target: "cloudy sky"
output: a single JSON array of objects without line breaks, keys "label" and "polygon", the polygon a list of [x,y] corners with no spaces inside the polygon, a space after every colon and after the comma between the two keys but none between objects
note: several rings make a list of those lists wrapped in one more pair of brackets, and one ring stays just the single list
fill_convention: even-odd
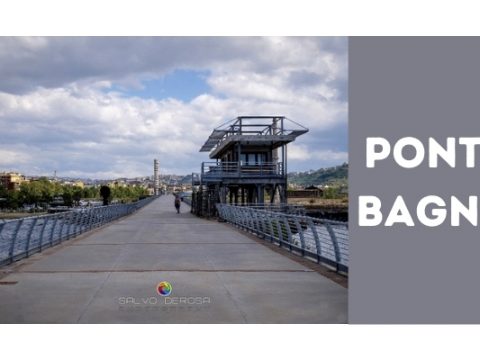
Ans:
[{"label": "cloudy sky", "polygon": [[237,38],[219,37],[75,38],[3,38],[0,42],[0,171],[13,170],[29,175],[52,175],[55,169],[59,176],[102,178],[129,177],[151,175],[154,157],[160,160],[161,174],[186,174],[199,171],[201,162],[208,161],[208,153],[199,153],[200,148],[214,127],[241,115],[283,115],[309,128],[310,132],[298,138],[288,149],[289,171],[302,171],[340,164],[348,160],[347,145],[347,38]]}]

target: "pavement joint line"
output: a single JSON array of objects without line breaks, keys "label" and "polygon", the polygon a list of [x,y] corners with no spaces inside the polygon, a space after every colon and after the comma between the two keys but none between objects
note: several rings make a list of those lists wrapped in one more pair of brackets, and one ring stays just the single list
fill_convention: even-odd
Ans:
[{"label": "pavement joint line", "polygon": [[130,242],[126,243],[94,243],[74,244],[70,246],[85,246],[110,245],[114,246],[131,245],[198,245],[203,245],[207,244],[218,245],[262,245],[257,243],[237,242]]},{"label": "pavement joint line", "polygon": [[[221,284],[225,291],[227,296],[237,309],[239,312],[244,322],[244,323],[248,323],[247,315],[243,309],[232,294],[228,288],[225,283],[225,281],[221,275],[218,271],[215,271],[215,276],[219,279]],[[212,259],[207,259],[207,260],[211,265],[214,269],[215,268],[215,264],[210,260]]]},{"label": "pavement joint line", "polygon": [[[149,222],[149,224],[154,225],[191,225],[210,226],[215,226],[219,224],[221,222],[209,223],[198,223],[186,222],[182,223],[178,222],[159,222],[161,223],[153,222]],[[123,224],[117,224],[120,225],[125,225]]]},{"label": "pavement joint line", "polygon": [[230,223],[224,223],[231,229],[235,230],[237,233],[242,234],[259,244],[268,248],[276,253],[288,258],[295,262],[315,271],[320,275],[332,281],[345,288],[348,288],[348,277],[341,274],[330,269],[323,264],[317,262],[288,250],[284,247],[280,247],[276,244],[258,236],[251,232],[242,229]]},{"label": "pavement joint line", "polygon": [[117,269],[113,270],[109,269],[100,269],[96,270],[33,270],[19,271],[16,273],[20,274],[24,273],[26,274],[30,273],[32,274],[39,273],[37,274],[76,273],[133,273],[156,272],[203,272],[218,273],[225,272],[262,273],[287,272],[288,273],[315,273],[314,270],[307,269],[303,270],[287,269],[221,269],[153,269]]},{"label": "pavement joint line", "polygon": [[105,277],[101,283],[96,289],[94,293],[91,297],[88,302],[81,311],[81,312],[77,319],[76,323],[80,323],[81,320],[84,316],[93,302],[97,295],[104,286],[105,284],[109,279],[111,275],[111,271],[108,271],[108,272]]},{"label": "pavement joint line", "polygon": [[[102,282],[97,288],[92,296],[86,305],[83,309],[80,315],[77,319],[77,323],[79,323],[83,317],[84,317],[88,310],[90,306],[93,302],[97,295],[104,286],[105,284],[109,279],[112,273],[112,269],[111,269],[107,272],[103,272],[107,274],[106,275]],[[122,254],[118,255],[113,265],[113,268],[117,265],[120,259],[121,255]]]}]

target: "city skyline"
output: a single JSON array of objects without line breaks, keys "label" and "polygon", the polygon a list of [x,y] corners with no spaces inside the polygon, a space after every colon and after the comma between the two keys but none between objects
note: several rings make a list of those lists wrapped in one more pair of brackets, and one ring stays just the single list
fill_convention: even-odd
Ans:
[{"label": "city skyline", "polygon": [[153,172],[153,158],[159,158],[161,173],[188,175],[199,171],[201,162],[208,161],[208,154],[197,152],[214,127],[237,116],[269,114],[286,116],[309,128],[310,132],[289,147],[289,171],[301,171],[337,165],[347,161],[347,38],[200,38],[179,37],[135,38],[17,38],[0,38],[0,124],[3,130],[0,135],[0,170],[17,171],[30,175],[49,175],[56,171],[64,177],[97,179],[148,176]]}]

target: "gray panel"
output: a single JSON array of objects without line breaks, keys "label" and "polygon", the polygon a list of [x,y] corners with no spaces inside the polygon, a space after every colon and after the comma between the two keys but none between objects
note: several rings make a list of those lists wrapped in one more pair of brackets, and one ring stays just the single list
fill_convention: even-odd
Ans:
[{"label": "gray panel", "polygon": [[365,167],[365,137],[382,136],[393,142],[402,137],[415,136],[425,144],[431,136],[444,143],[446,137],[480,136],[479,110],[480,102],[480,38],[365,38],[355,37],[350,39],[349,54],[350,207],[351,241],[349,304],[349,322],[354,323],[478,323],[480,319],[480,290],[478,286],[480,243],[477,228],[465,222],[458,228],[451,228],[449,221],[438,227],[430,228],[420,225],[410,228],[400,225],[392,227],[358,227],[358,195],[377,195],[388,210],[397,194],[402,196],[413,211],[420,198],[429,195],[439,195],[448,202],[452,194],[466,203],[468,196],[479,194],[479,169],[465,169],[465,147],[458,147],[457,168],[451,169],[441,161],[439,169],[430,169],[425,162],[416,169],[402,169],[391,160],[381,162],[374,170]]}]

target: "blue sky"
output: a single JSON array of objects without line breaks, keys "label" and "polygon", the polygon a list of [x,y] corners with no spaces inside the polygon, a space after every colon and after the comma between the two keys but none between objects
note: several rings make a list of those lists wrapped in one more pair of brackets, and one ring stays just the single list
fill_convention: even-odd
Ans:
[{"label": "blue sky", "polygon": [[309,132],[290,144],[288,151],[290,171],[302,171],[340,164],[348,160],[347,117],[347,38],[293,37],[185,37],[43,38],[5,37],[0,40],[0,171],[19,171],[28,175],[51,175],[55,169],[59,176],[102,178],[130,177],[151,175],[153,158],[159,158],[161,171],[165,174],[186,174],[199,171],[201,162],[208,161],[208,154],[198,151],[214,127],[237,116],[266,114],[285,116],[309,128]]},{"label": "blue sky", "polygon": [[176,69],[171,72],[154,79],[143,80],[138,88],[117,86],[112,89],[118,91],[125,97],[131,97],[135,96],[147,99],[154,99],[159,100],[167,98],[174,98],[184,102],[188,102],[200,95],[210,92],[210,87],[206,82],[209,72],[184,69]]}]

